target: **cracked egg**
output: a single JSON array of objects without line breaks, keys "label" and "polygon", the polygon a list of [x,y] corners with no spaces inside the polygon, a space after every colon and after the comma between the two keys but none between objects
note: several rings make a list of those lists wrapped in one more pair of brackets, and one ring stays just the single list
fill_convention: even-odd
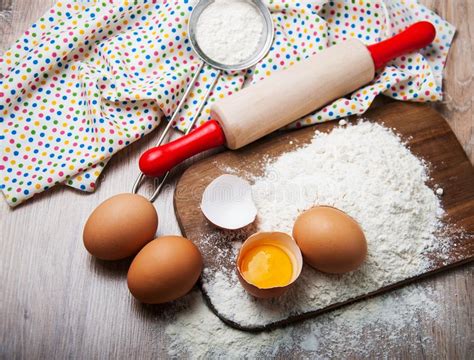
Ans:
[{"label": "cracked egg", "polygon": [[303,258],[300,250],[293,238],[287,234],[280,232],[260,232],[250,236],[243,244],[239,252],[237,259],[237,273],[242,286],[252,295],[259,298],[270,298],[282,295],[297,279],[301,272],[303,264]]}]

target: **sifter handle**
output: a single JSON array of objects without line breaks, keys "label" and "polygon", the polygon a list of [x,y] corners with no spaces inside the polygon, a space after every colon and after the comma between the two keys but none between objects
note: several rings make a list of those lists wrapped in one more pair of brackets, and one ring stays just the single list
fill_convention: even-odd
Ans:
[{"label": "sifter handle", "polygon": [[219,124],[215,120],[211,120],[192,131],[187,135],[181,137],[164,145],[155,147],[148,150],[140,157],[139,166],[142,173],[148,176],[155,177],[159,177],[163,175],[168,171],[186,159],[191,157],[199,153],[225,144],[225,136]]},{"label": "sifter handle", "polygon": [[436,38],[436,29],[430,22],[424,21],[420,21],[410,26],[405,30],[398,34],[384,41],[372,45],[366,46],[371,54],[375,68],[379,69],[384,67],[386,63],[402,55],[416,51],[429,45]]}]

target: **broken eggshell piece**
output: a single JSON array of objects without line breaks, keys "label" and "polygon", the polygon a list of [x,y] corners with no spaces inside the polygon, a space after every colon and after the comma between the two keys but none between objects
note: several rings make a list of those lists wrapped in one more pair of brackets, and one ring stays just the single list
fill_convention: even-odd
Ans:
[{"label": "broken eggshell piece", "polygon": [[[237,259],[237,274],[240,282],[247,292],[258,298],[270,298],[277,297],[286,292],[293,283],[297,280],[301,273],[303,265],[303,259],[301,251],[291,236],[285,233],[279,232],[259,232],[250,236],[243,244],[239,252]],[[292,264],[292,275],[288,284],[284,286],[279,286],[268,288],[260,288],[249,282],[244,277],[242,271],[242,263],[245,256],[249,251],[261,245],[272,245],[284,250],[290,259]]]},{"label": "broken eggshell piece", "polygon": [[246,180],[234,175],[224,174],[215,179],[208,185],[203,194],[201,204],[201,209],[204,215],[210,222],[219,227],[225,229],[234,230],[242,228],[250,224],[255,220],[257,213],[257,209],[253,201],[251,186]]}]

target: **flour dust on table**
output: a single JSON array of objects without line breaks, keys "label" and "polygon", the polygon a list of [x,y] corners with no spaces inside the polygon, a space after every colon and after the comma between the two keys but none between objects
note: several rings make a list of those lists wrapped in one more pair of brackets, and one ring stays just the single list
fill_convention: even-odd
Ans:
[{"label": "flour dust on table", "polygon": [[[315,359],[341,358],[348,354],[364,357],[368,356],[383,357],[387,352],[394,351],[398,345],[394,345],[391,340],[397,338],[397,344],[402,343],[406,344],[405,353],[418,350],[421,345],[429,358],[432,339],[424,336],[413,337],[407,330],[409,326],[418,323],[423,319],[435,324],[442,323],[442,306],[437,302],[434,289],[413,285],[397,291],[350,306],[286,328],[256,334],[240,331],[229,327],[217,318],[206,306],[199,293],[195,291],[179,302],[180,311],[172,318],[167,320],[165,331],[171,344],[168,350],[170,358],[209,359],[243,359],[268,358],[277,355],[286,358]],[[388,330],[391,334],[390,338],[380,338]],[[364,338],[364,346],[360,346],[360,338]],[[246,308],[234,308],[245,313]],[[384,345],[379,345],[382,340]]]},{"label": "flour dust on table", "polygon": [[[360,224],[366,236],[368,247],[368,255],[364,264],[356,271],[341,275],[325,274],[305,265],[299,279],[290,290],[279,298],[268,300],[255,299],[242,288],[234,271],[230,268],[209,266],[203,272],[203,288],[217,312],[222,316],[242,326],[264,326],[291,316],[325,308],[330,305],[346,301],[424,272],[430,265],[429,252],[443,253],[443,240],[441,236],[443,211],[440,200],[435,191],[426,185],[429,178],[427,164],[413,155],[398,136],[391,130],[379,124],[364,121],[353,125],[338,127],[329,133],[316,132],[311,143],[267,162],[262,176],[252,179],[253,196],[258,210],[256,227],[262,231],[281,231],[291,234],[296,217],[304,211],[316,205],[329,205],[344,211]],[[226,258],[235,258],[241,242],[226,247],[225,232],[215,232],[201,242],[212,244]]]}]

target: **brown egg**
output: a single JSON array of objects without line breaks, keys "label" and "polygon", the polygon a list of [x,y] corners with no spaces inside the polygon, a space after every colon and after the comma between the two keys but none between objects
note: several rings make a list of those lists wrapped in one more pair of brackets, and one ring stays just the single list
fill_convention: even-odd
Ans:
[{"label": "brown egg", "polygon": [[100,204],[92,213],[89,217],[84,227],[83,236],[84,245],[90,254],[100,259],[107,260],[116,260],[121,259],[135,255],[140,249],[155,237],[158,224],[158,215],[153,205],[145,198],[137,194],[125,193],[114,196]]},{"label": "brown egg", "polygon": [[129,289],[133,296],[143,303],[158,304],[172,301],[184,295],[190,291],[197,281],[201,273],[203,264],[201,255],[197,247],[189,240],[183,237],[177,236],[164,236],[156,239],[147,244],[137,255],[133,261],[128,272],[127,280]]},{"label": "brown egg", "polygon": [[314,268],[323,272],[338,274],[355,270],[364,262],[367,252],[367,244],[363,231],[357,222],[351,217],[342,211],[335,208],[324,206],[318,206],[310,209],[298,216],[293,228],[293,236],[301,250],[305,261]]}]

